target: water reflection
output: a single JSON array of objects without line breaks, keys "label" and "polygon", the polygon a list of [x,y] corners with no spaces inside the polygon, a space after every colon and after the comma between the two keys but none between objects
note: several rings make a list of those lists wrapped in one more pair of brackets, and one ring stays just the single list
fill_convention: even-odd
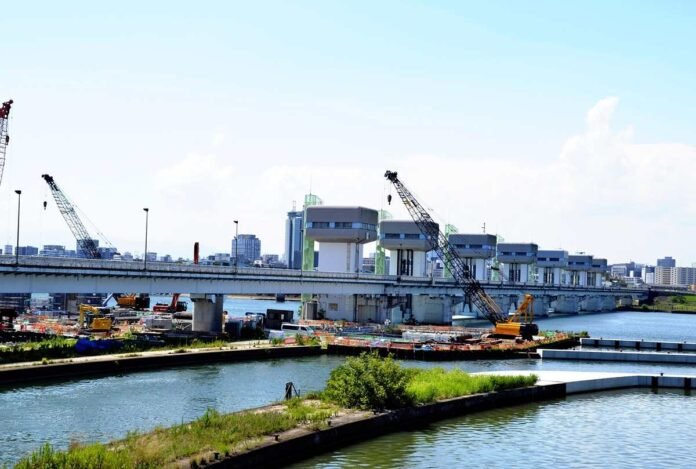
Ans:
[{"label": "water reflection", "polygon": [[682,392],[664,391],[653,393],[647,389],[592,394],[483,412],[444,421],[419,429],[391,434],[316,457],[292,466],[296,468],[320,467],[325,468],[360,466],[388,468],[399,467],[688,467],[693,467],[696,461],[690,445],[696,426],[691,417],[696,408],[696,400]]}]

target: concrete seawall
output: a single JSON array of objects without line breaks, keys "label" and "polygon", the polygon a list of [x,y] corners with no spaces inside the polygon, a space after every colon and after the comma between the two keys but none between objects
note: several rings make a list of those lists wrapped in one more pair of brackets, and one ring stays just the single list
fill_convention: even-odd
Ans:
[{"label": "concrete seawall", "polygon": [[596,350],[561,350],[539,349],[539,353],[542,359],[572,360],[581,361],[610,361],[633,362],[643,362],[673,364],[696,364],[696,353],[690,353],[650,352],[630,351]]},{"label": "concrete seawall", "polygon": [[265,347],[229,350],[194,350],[178,353],[174,351],[160,352],[146,352],[128,355],[81,358],[52,364],[26,364],[6,365],[0,368],[0,385],[12,384],[60,378],[73,378],[98,375],[113,375],[128,372],[211,363],[238,362],[243,361],[319,355],[325,352],[318,346],[294,346],[292,347]]},{"label": "concrete seawall", "polygon": [[582,338],[579,343],[585,347],[596,347],[622,349],[650,350],[661,351],[692,352],[696,352],[696,343],[680,342],[673,342],[651,341],[638,340],[591,338]]},{"label": "concrete seawall", "polygon": [[[280,467],[296,461],[309,458],[327,451],[392,432],[417,427],[426,423],[505,406],[519,405],[532,402],[560,398],[574,394],[640,387],[691,389],[696,388],[696,377],[643,375],[607,373],[541,371],[536,373],[539,377],[538,384],[532,387],[462,397],[426,405],[376,414],[364,413],[360,416],[332,419],[331,428],[316,431],[302,430],[293,430],[279,434],[277,439],[268,437],[259,447],[220,460],[208,461],[207,467],[225,468]],[[501,371],[481,374],[520,375],[523,371]]]},{"label": "concrete seawall", "polygon": [[317,431],[288,432],[279,436],[279,440],[270,439],[257,448],[217,461],[208,463],[208,467],[225,468],[279,467],[349,444],[429,422],[494,408],[562,397],[565,395],[565,384],[554,384],[541,387],[531,387],[457,398],[426,405],[370,415],[366,413],[363,418],[352,416],[344,421],[339,418],[333,420],[330,428]]}]

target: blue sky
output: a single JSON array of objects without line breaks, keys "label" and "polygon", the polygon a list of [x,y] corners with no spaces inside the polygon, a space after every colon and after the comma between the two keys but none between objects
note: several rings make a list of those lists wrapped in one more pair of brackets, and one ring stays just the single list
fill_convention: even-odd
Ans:
[{"label": "blue sky", "polygon": [[[405,181],[447,220],[467,232],[477,231],[483,222],[512,241],[535,241],[543,247],[586,251],[615,262],[631,259],[652,262],[657,256],[672,255],[684,266],[696,261],[692,240],[696,237],[696,192],[687,186],[696,166],[694,149],[696,4],[689,2],[199,2],[122,2],[108,6],[87,2],[5,2],[0,21],[6,45],[0,67],[0,99],[15,99],[10,125],[12,138],[0,192],[0,245],[15,240],[15,188],[23,188],[23,240],[36,245],[52,242],[75,244],[52,202],[45,213],[40,203],[49,196],[39,174],[47,172],[120,250],[141,251],[142,207],[151,207],[151,248],[159,252],[189,257],[193,241],[200,241],[204,252],[228,252],[236,218],[241,230],[261,236],[264,252],[282,253],[284,215],[310,188],[330,204],[360,204],[376,208],[383,204],[385,168],[401,170]],[[586,116],[596,108],[611,131],[598,138]],[[570,151],[566,144],[575,137],[586,143]],[[407,214],[392,206],[397,218]]]}]

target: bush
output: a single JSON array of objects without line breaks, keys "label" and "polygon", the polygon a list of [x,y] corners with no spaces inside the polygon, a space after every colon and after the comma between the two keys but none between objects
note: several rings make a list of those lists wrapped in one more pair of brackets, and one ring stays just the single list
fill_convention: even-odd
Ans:
[{"label": "bush", "polygon": [[331,401],[343,406],[364,409],[378,410],[402,407],[411,404],[406,389],[411,372],[403,368],[390,357],[384,359],[376,353],[363,353],[359,356],[351,358],[331,372],[324,395]]}]

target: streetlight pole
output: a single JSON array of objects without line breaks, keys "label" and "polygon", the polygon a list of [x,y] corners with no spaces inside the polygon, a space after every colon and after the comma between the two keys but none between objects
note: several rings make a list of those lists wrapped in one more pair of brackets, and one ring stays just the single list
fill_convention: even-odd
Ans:
[{"label": "streetlight pole", "polygon": [[143,209],[146,214],[145,235],[145,242],[144,263],[144,270],[148,269],[147,268],[147,246],[148,234],[149,212],[149,208],[143,208]]},{"label": "streetlight pole", "polygon": [[235,260],[234,264],[236,269],[238,266],[238,220],[233,220],[233,221],[235,225]]},{"label": "streetlight pole", "polygon": [[17,234],[15,250],[16,261],[15,263],[18,267],[19,261],[19,245],[20,223],[20,216],[21,200],[21,196],[22,190],[15,190],[15,192],[18,196],[17,222]]}]

